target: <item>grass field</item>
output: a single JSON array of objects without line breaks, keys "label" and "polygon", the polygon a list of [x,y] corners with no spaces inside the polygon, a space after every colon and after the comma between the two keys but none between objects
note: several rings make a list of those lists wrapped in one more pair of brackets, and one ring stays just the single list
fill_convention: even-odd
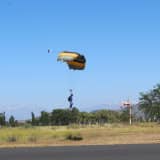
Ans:
[{"label": "grass field", "polygon": [[27,128],[23,127],[11,128],[0,128],[0,147],[11,147],[34,146],[47,146],[82,145],[94,145],[117,144],[127,144],[150,143],[160,143],[160,124],[152,123],[142,123],[140,124],[136,124],[131,126],[122,124],[108,124],[101,126],[96,125],[90,126],[81,126],[75,125],[65,126],[57,127],[59,126],[41,127],[31,127]]}]

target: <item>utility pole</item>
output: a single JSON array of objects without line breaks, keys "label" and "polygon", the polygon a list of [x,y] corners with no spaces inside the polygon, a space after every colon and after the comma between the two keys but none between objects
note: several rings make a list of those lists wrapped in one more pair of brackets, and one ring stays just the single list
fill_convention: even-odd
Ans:
[{"label": "utility pole", "polygon": [[129,100],[125,102],[123,102],[123,106],[126,107],[130,108],[129,109],[129,124],[132,125],[132,106],[130,101]]}]

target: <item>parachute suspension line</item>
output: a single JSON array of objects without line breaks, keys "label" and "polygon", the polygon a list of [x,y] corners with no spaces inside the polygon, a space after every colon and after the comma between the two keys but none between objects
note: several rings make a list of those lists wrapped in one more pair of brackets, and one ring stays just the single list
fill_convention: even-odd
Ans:
[{"label": "parachute suspension line", "polygon": [[[67,51],[63,51],[59,53],[57,59],[57,61],[59,61],[63,62],[67,64],[69,69],[68,70],[69,74],[68,72],[69,76],[68,76],[70,87],[68,87],[73,89],[73,87],[75,80],[71,78],[75,77],[76,71],[81,70],[81,71],[85,69],[86,65],[86,60],[85,56],[77,52]],[[73,73],[73,77],[72,75]]]},{"label": "parachute suspension line", "polygon": [[74,96],[73,92],[75,89],[76,77],[74,72],[76,72],[72,70],[68,70],[67,73],[67,78],[68,82],[66,83],[68,83],[67,87],[68,85],[67,89],[69,92],[68,103],[69,101],[69,109],[72,110],[74,104],[73,101],[73,96]]}]

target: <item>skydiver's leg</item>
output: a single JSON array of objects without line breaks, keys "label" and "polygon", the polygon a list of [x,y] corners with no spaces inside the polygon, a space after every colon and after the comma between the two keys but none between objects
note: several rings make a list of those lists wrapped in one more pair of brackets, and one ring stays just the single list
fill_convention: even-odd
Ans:
[{"label": "skydiver's leg", "polygon": [[69,108],[72,109],[73,105],[73,103],[71,101],[70,104]]},{"label": "skydiver's leg", "polygon": [[72,108],[72,102],[70,102],[70,108]]}]

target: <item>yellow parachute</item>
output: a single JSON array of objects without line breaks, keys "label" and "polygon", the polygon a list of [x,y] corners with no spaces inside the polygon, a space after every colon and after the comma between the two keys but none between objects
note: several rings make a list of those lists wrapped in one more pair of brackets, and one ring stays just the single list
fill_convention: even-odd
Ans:
[{"label": "yellow parachute", "polygon": [[81,70],[85,69],[86,61],[85,56],[78,53],[77,52],[63,51],[64,52],[60,52],[58,56],[57,61],[59,61],[66,62],[68,65],[69,69],[77,70]]}]

